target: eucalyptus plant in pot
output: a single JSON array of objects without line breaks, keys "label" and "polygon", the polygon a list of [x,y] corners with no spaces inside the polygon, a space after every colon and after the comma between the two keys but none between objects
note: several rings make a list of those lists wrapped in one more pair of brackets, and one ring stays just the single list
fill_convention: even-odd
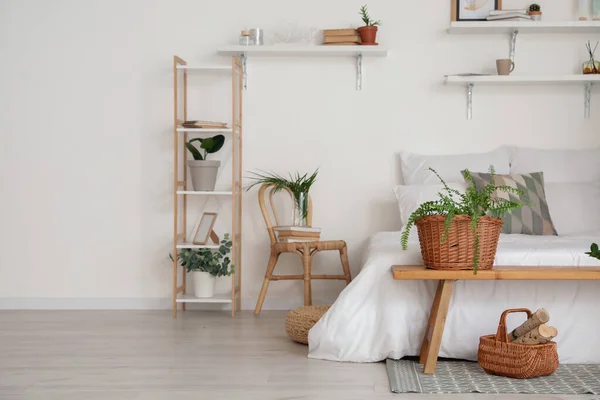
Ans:
[{"label": "eucalyptus plant in pot", "polygon": [[209,298],[214,296],[216,282],[216,278],[222,276],[230,276],[234,271],[234,266],[231,262],[229,256],[232,246],[229,234],[225,234],[218,249],[182,249],[177,256],[179,263],[186,268],[187,272],[192,274],[194,287],[194,296],[201,298]]},{"label": "eucalyptus plant in pot", "polygon": [[319,170],[317,169],[310,175],[306,173],[302,175],[300,173],[290,174],[288,178],[275,173],[265,172],[252,172],[250,179],[256,181],[247,188],[249,190],[253,187],[260,184],[267,184],[273,186],[275,192],[286,190],[290,192],[294,200],[294,205],[293,226],[308,226],[309,191],[316,180]]},{"label": "eucalyptus plant in pot", "polygon": [[492,179],[482,188],[478,189],[469,169],[461,171],[469,186],[464,193],[449,187],[435,170],[429,168],[440,179],[445,191],[438,193],[439,200],[424,202],[411,214],[401,237],[402,250],[407,250],[410,231],[413,226],[417,225],[422,256],[425,264],[428,268],[457,270],[466,269],[473,269],[475,275],[478,269],[492,269],[498,241],[503,222],[501,218],[505,212],[524,206],[525,204],[494,196],[494,192],[505,192],[523,196],[523,191],[509,186],[499,186],[495,184],[495,169],[491,166],[489,170]]},{"label": "eucalyptus plant in pot", "polygon": [[[222,134],[207,138],[195,138],[185,143],[186,148],[192,155],[195,160],[189,160],[188,165],[190,169],[193,189],[196,191],[213,191],[215,187],[220,161],[214,160],[206,160],[208,154],[212,154],[217,152],[224,146],[225,138]],[[193,143],[200,143],[198,149]]]}]

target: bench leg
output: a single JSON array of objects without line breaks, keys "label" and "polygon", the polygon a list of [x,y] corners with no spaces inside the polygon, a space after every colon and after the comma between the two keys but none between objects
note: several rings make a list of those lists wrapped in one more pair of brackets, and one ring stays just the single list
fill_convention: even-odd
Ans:
[{"label": "bench leg", "polygon": [[424,364],[424,374],[434,374],[436,369],[438,356],[440,348],[446,319],[448,311],[454,283],[454,280],[443,280],[439,282],[438,286],[432,307],[428,324],[423,341],[421,351],[419,363]]}]

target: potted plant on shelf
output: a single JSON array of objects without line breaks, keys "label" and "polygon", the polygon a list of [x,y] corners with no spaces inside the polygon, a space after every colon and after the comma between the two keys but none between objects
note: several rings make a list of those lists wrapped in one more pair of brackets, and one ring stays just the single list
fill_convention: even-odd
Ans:
[{"label": "potted plant on shelf", "polygon": [[529,14],[532,20],[536,21],[540,21],[542,18],[542,13],[540,5],[535,3],[530,5],[529,10]]},{"label": "potted plant on shelf", "polygon": [[255,182],[246,189],[250,190],[253,187],[260,184],[268,184],[274,186],[276,192],[283,190],[288,190],[294,199],[294,217],[293,226],[308,226],[308,220],[307,222],[309,203],[309,191],[316,180],[319,171],[318,169],[310,175],[297,173],[294,175],[290,174],[288,179],[282,176],[274,173],[262,172],[253,172],[251,177]]},{"label": "potted plant on shelf", "polygon": [[[217,152],[223,147],[225,140],[224,135],[215,135],[217,136],[206,138],[196,138],[188,141],[184,144],[195,160],[189,160],[188,165],[190,169],[193,189],[196,191],[213,191],[215,187],[220,161],[206,159],[208,154],[212,154]],[[194,143],[199,142],[199,148],[196,148]]]},{"label": "potted plant on shelf", "polygon": [[192,274],[194,287],[194,296],[201,298],[210,298],[214,296],[216,282],[216,278],[222,276],[230,276],[234,271],[234,266],[228,256],[232,247],[232,243],[229,237],[229,234],[225,234],[223,240],[221,240],[219,249],[182,249],[177,256],[179,263],[186,268],[187,272]]},{"label": "potted plant on shelf", "polygon": [[505,199],[491,196],[497,191],[523,195],[521,190],[507,186],[497,186],[494,179],[495,173],[493,167],[490,167],[491,180],[485,187],[478,190],[469,169],[462,172],[465,179],[470,185],[464,193],[451,189],[435,170],[431,169],[443,184],[445,193],[438,193],[440,200],[424,202],[411,214],[401,238],[402,250],[407,249],[410,230],[415,225],[417,226],[422,256],[426,266],[433,269],[459,270],[473,269],[475,275],[478,269],[492,269],[498,241],[503,222],[501,218],[505,212],[526,205]]},{"label": "potted plant on shelf", "polygon": [[360,8],[360,14],[365,26],[359,27],[357,30],[361,38],[361,45],[377,45],[376,41],[376,37],[378,29],[378,26],[382,25],[380,21],[375,21],[371,19],[368,13],[367,6],[365,5]]}]

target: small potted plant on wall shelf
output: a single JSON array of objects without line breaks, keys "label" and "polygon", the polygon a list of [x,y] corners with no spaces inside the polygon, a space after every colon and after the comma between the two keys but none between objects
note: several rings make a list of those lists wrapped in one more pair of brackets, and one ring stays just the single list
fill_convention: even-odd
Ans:
[{"label": "small potted plant on wall shelf", "polygon": [[177,256],[179,263],[186,268],[187,272],[192,274],[194,287],[194,296],[200,298],[209,298],[213,297],[215,292],[216,278],[222,276],[230,276],[234,271],[234,267],[228,255],[232,247],[232,243],[230,239],[229,234],[225,234],[223,239],[220,243],[219,249],[215,250],[203,248],[204,249],[182,249]]},{"label": "small potted plant on wall shelf", "polygon": [[[217,136],[206,138],[195,138],[185,143],[186,148],[189,150],[195,160],[189,160],[188,165],[190,169],[193,189],[196,191],[213,191],[215,187],[220,161],[212,160],[206,160],[208,154],[212,154],[217,152],[223,147],[225,140],[224,135],[215,135]],[[199,149],[194,146],[197,141],[200,144]]]},{"label": "small potted plant on wall shelf", "polygon": [[529,14],[532,20],[536,21],[540,21],[542,18],[542,13],[540,5],[535,3],[530,5],[529,10]]},{"label": "small potted plant on wall shelf", "polygon": [[367,6],[365,5],[360,8],[359,13],[365,25],[357,29],[361,39],[361,45],[377,45],[376,41],[376,37],[378,29],[378,26],[382,25],[380,21],[376,21],[371,19],[368,13]]}]

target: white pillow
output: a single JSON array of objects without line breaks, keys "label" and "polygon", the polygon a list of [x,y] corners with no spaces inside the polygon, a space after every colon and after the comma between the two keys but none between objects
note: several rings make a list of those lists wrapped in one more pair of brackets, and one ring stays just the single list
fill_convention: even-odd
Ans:
[{"label": "white pillow", "polygon": [[600,183],[600,149],[564,150],[552,150],[521,148],[514,148],[513,157],[511,168],[511,173],[515,173],[519,174],[540,171],[544,172],[544,179],[545,183],[552,182],[591,182]]},{"label": "white pillow", "polygon": [[507,147],[502,147],[489,153],[471,154],[443,155],[424,155],[406,152],[400,153],[403,182],[406,185],[423,184],[435,184],[440,183],[438,179],[429,169],[430,167],[437,171],[446,182],[462,182],[463,178],[461,174],[461,170],[468,169],[473,172],[487,172],[490,165],[493,165],[497,174],[506,174],[510,173],[510,168],[511,148]]},{"label": "white pillow", "polygon": [[[399,185],[394,188],[394,193],[398,203],[402,224],[405,227],[411,214],[424,202],[437,200],[439,199],[438,192],[447,193],[441,183],[436,185]],[[463,193],[467,190],[468,184],[464,182],[454,182],[448,183],[449,187]]]},{"label": "white pillow", "polygon": [[600,198],[600,185],[585,183],[571,183],[545,182],[545,192],[550,214],[558,235],[569,235],[593,232],[600,232],[600,207],[598,207],[598,201]]}]

